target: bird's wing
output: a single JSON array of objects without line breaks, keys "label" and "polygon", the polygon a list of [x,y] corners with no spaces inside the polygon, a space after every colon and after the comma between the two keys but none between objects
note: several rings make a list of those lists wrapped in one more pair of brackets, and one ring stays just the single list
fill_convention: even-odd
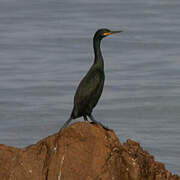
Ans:
[{"label": "bird's wing", "polygon": [[[98,100],[102,92],[103,87],[104,83],[104,73],[97,70],[92,71],[90,70],[82,80],[79,85],[76,92],[74,99],[74,103],[78,104],[76,105],[84,106],[90,102],[91,101],[93,101],[92,97],[93,99],[94,97],[94,101],[99,101]],[[95,102],[96,105],[97,102]]]}]

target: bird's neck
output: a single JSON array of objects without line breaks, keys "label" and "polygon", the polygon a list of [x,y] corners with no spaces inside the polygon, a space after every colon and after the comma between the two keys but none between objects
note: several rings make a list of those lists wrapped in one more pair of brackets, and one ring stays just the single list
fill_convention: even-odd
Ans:
[{"label": "bird's neck", "polygon": [[104,66],[103,58],[100,46],[101,42],[101,40],[99,39],[95,39],[94,37],[93,41],[94,53],[95,55],[94,60],[94,64],[95,64],[102,68],[103,70]]}]

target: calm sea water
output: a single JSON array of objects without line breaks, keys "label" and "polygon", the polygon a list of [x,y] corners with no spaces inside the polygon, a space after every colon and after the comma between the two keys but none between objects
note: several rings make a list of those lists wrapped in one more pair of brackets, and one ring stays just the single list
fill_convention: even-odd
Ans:
[{"label": "calm sea water", "polygon": [[95,31],[99,28],[105,27],[114,30],[124,30],[123,34],[105,38],[102,43],[102,48],[105,62],[106,80],[104,91],[100,101],[94,112],[96,119],[114,129],[122,142],[129,138],[140,142],[143,147],[155,156],[156,160],[163,162],[170,171],[180,174],[180,49],[180,0],[170,0],[128,0],[124,1],[114,0],[102,0],[98,2],[94,0],[63,0],[59,1],[51,0],[45,0],[38,2],[34,0],[29,1],[21,0],[0,0],[0,123],[0,142],[12,146],[23,147],[35,143],[42,138],[57,132],[64,122],[69,117],[72,107],[75,90],[79,81],[87,71],[93,60],[92,37]]}]

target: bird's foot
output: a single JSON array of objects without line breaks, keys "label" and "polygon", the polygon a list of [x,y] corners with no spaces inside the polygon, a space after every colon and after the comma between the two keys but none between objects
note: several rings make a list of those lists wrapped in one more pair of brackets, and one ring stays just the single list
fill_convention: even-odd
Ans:
[{"label": "bird's foot", "polygon": [[111,130],[106,126],[105,126],[101,123],[95,120],[95,118],[91,115],[89,116],[92,121],[96,124],[97,124],[101,125],[104,129],[108,131],[109,130]]},{"label": "bird's foot", "polygon": [[109,131],[110,129],[106,126],[99,122],[96,124],[100,124],[105,130]]},{"label": "bird's foot", "polygon": [[85,122],[88,122],[87,116],[83,116]]}]

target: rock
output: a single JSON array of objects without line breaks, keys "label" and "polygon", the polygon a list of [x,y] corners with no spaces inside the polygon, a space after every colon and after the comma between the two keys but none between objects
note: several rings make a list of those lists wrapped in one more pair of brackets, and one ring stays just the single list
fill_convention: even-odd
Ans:
[{"label": "rock", "polygon": [[73,124],[64,130],[59,134],[55,134],[44,139],[35,144],[22,149],[0,145],[0,180],[180,180],[179,175],[173,175],[165,169],[163,164],[155,161],[152,155],[151,155],[140,147],[139,143],[129,140],[122,145],[113,131],[104,130],[101,126],[86,122],[79,122]]}]

